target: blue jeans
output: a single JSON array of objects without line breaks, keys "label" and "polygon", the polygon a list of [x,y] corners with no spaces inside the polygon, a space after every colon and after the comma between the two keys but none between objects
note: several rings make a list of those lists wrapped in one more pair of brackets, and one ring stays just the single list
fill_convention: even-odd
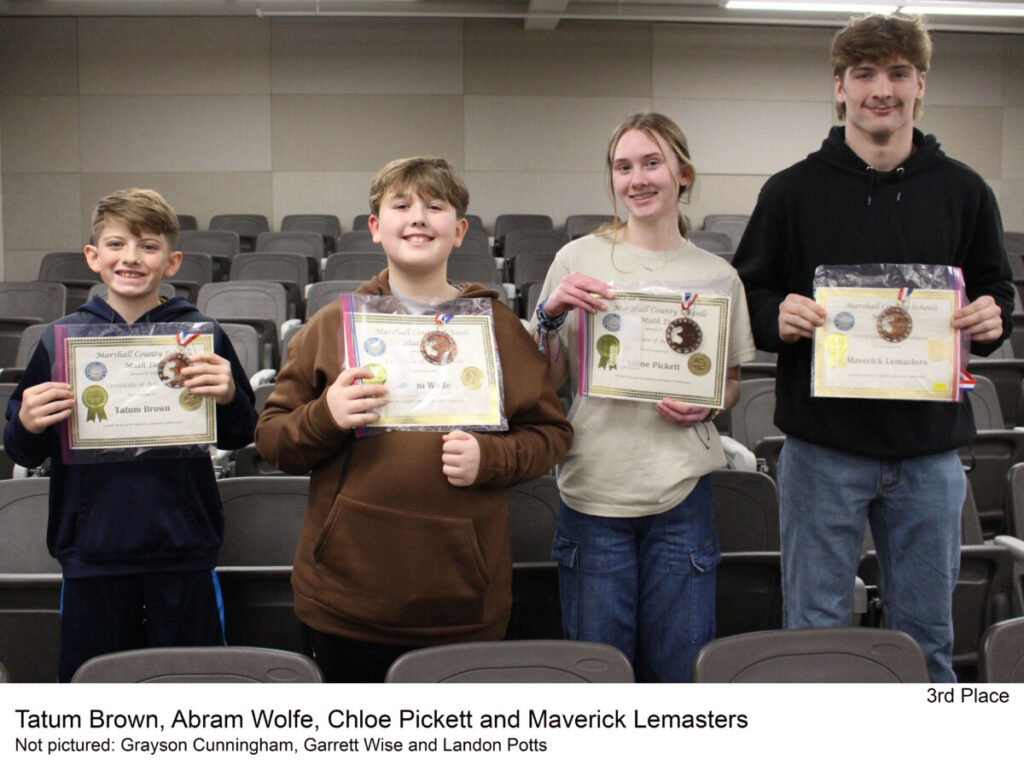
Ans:
[{"label": "blue jeans", "polygon": [[870,525],[881,572],[884,610],[887,626],[906,632],[920,644],[927,660],[930,678],[935,682],[954,682],[953,661],[952,593],[959,571],[962,508],[966,491],[966,478],[956,451],[905,459],[879,459],[859,456],[787,437],[778,464],[783,581],[783,620],[786,628],[848,626],[852,610],[852,592],[867,521]]},{"label": "blue jeans", "polygon": [[683,503],[661,514],[634,518],[610,518],[578,513],[561,502],[552,558],[559,563],[559,583],[565,633],[568,639],[606,643],[618,648],[630,659],[639,682],[690,682],[694,658],[704,644],[715,637],[715,570],[722,557],[715,531],[710,476],[704,476]]}]

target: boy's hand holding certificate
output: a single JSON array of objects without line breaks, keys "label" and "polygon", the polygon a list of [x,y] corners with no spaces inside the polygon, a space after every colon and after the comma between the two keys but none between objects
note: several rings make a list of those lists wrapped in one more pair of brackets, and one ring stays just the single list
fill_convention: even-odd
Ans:
[{"label": "boy's hand holding certificate", "polygon": [[607,310],[591,314],[579,309],[579,328],[577,334],[580,362],[578,394],[583,395],[658,402],[666,397],[693,404],[719,408],[723,406],[726,380],[730,297],[706,286],[688,291],[673,292],[665,290],[615,291],[615,297],[605,301]]},{"label": "boy's hand holding certificate", "polygon": [[952,326],[954,312],[962,305],[963,293],[952,274],[949,288],[933,288],[856,286],[856,279],[851,278],[852,286],[821,286],[816,288],[815,299],[826,310],[825,325],[815,330],[812,379],[814,396],[945,401],[958,401],[961,397],[961,363],[963,347],[960,334]]}]

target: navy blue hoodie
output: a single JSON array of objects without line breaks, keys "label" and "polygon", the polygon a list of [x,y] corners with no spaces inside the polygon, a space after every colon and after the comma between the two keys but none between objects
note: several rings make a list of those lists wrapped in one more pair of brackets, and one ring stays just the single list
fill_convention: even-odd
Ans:
[{"label": "navy blue hoodie", "polygon": [[1012,329],[1013,291],[998,208],[992,191],[975,171],[943,154],[935,137],[914,130],[915,151],[895,171],[883,173],[870,168],[845,142],[845,128],[836,125],[818,151],[766,181],[733,261],[745,285],[755,343],[759,349],[778,353],[775,423],[785,433],[815,443],[870,457],[903,458],[948,451],[967,443],[976,434],[969,399],[962,403],[823,398],[811,397],[811,340],[803,339],[789,345],[779,340],[778,306],[790,292],[813,298],[813,277],[816,266],[828,264],[922,264],[956,266],[963,269],[968,300],[991,294],[1002,310],[1003,338],[995,342],[971,345],[971,352],[984,356],[995,350]]},{"label": "navy blue hoodie", "polygon": [[[207,455],[135,459],[123,461],[65,465],[61,462],[60,427],[51,427],[37,436],[27,431],[18,419],[23,390],[51,380],[55,332],[51,324],[45,331],[7,407],[3,447],[20,466],[35,467],[51,456],[49,514],[47,541],[50,553],[60,561],[66,579],[162,571],[203,570],[214,568],[223,533],[223,514],[211,460]],[[252,389],[232,346],[218,325],[181,297],[173,297],[147,313],[137,322],[214,322],[214,351],[230,361],[237,394],[230,404],[217,406],[218,448],[237,449],[251,442],[257,417]],[[94,297],[58,324],[126,323],[102,298]]]}]

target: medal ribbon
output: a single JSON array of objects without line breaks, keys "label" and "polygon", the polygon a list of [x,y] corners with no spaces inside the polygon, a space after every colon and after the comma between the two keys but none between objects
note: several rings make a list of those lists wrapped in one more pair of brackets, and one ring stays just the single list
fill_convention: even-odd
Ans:
[{"label": "medal ribbon", "polygon": [[976,385],[976,379],[965,369],[961,369],[959,377],[959,387],[961,391],[970,391],[974,389]]},{"label": "medal ribbon", "polygon": [[900,288],[898,292],[898,300],[901,305],[905,306],[907,298],[908,298],[914,289],[912,287],[906,286]]},{"label": "medal ribbon", "polygon": [[681,308],[684,311],[688,311],[698,296],[698,292],[686,292],[682,295]]},{"label": "medal ribbon", "polygon": [[177,334],[177,340],[178,344],[182,346],[186,346],[194,340],[199,336],[199,332],[188,334],[190,333],[182,332]]},{"label": "medal ribbon", "polygon": [[450,313],[438,313],[435,317],[435,323],[442,325],[449,323],[453,319],[454,315]]}]

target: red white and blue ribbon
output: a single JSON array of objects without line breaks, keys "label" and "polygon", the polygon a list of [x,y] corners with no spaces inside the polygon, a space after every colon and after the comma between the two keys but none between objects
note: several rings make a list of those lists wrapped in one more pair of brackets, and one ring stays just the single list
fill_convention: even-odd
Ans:
[{"label": "red white and blue ribbon", "polygon": [[199,332],[188,334],[190,333],[182,332],[177,334],[177,340],[178,344],[182,346],[186,346],[194,340],[199,336]]},{"label": "red white and blue ribbon", "polygon": [[442,325],[449,323],[453,318],[453,314],[449,313],[438,313],[435,317],[435,323]]},{"label": "red white and blue ribbon", "polygon": [[905,305],[907,299],[910,295],[914,289],[908,286],[903,287],[899,288],[898,295],[898,300],[901,305]]},{"label": "red white and blue ribbon", "polygon": [[959,387],[961,391],[970,391],[974,389],[976,385],[976,379],[965,369],[961,369],[959,377]]},{"label": "red white and blue ribbon", "polygon": [[697,292],[686,292],[682,294],[681,309],[685,311],[689,309],[696,300],[698,296]]}]

